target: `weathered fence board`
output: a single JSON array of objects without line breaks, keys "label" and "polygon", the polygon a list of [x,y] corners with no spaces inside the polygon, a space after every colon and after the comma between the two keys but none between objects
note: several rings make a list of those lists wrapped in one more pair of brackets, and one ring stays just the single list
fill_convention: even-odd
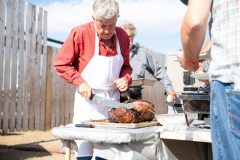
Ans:
[{"label": "weathered fence board", "polygon": [[[52,70],[51,73],[52,71],[53,81],[55,83],[51,83],[54,85],[52,85],[53,89],[52,91],[53,91],[52,95],[54,103],[52,107],[53,107],[52,110],[53,111],[52,116],[53,120],[52,118],[52,123],[51,127],[52,127],[56,124],[57,125],[61,124],[60,121],[60,115],[61,103],[61,99],[65,98],[60,96],[61,94],[61,81],[60,77],[57,76],[53,69]],[[54,48],[52,56],[53,54],[52,61],[53,59],[53,58],[56,54],[56,48],[55,50]]]},{"label": "weathered fence board", "polygon": [[3,106],[3,132],[7,132],[9,127],[10,115],[10,101],[11,97],[10,87],[10,83],[11,63],[11,56],[12,40],[13,32],[12,34],[13,26],[13,11],[12,13],[13,8],[12,1],[8,1],[7,4],[8,9],[7,12],[7,18],[6,27],[7,25],[6,32],[6,43],[5,56],[4,61],[5,59],[4,74],[4,87]]},{"label": "weathered fence board", "polygon": [[[70,123],[68,122],[72,122],[73,114],[74,98],[75,87],[74,86],[70,86],[70,84],[66,83],[65,82],[66,86],[66,91],[65,89],[66,94],[65,99],[66,97],[65,103],[66,101],[65,106],[65,112],[64,112],[65,114],[64,117],[65,115],[64,119],[64,121],[65,119],[64,124]],[[70,96],[71,95],[73,96]]]},{"label": "weathered fence board", "polygon": [[29,114],[30,116],[29,110],[29,106],[30,96],[28,92],[29,88],[30,90],[31,81],[30,83],[31,76],[30,71],[30,67],[27,67],[31,65],[31,60],[30,56],[31,48],[31,23],[30,21],[32,16],[30,11],[31,7],[30,5],[27,5],[25,9],[26,13],[27,13],[26,18],[28,21],[26,22],[25,39],[26,42],[25,45],[24,70],[24,98],[23,115],[23,129],[25,132],[28,128],[29,124]]},{"label": "weathered fence board", "polygon": [[41,37],[43,29],[42,28],[42,21],[41,17],[43,16],[43,10],[42,8],[38,8],[37,23],[37,28],[36,45],[36,54],[37,52],[35,59],[36,67],[37,65],[36,71],[38,72],[35,72],[36,84],[34,88],[35,92],[35,100],[36,98],[35,105],[34,115],[35,127],[37,128],[41,128],[40,125],[41,114],[40,110],[41,106],[41,81],[39,81],[37,80],[42,78],[41,71],[41,59],[42,45],[41,47],[42,35]]},{"label": "weathered fence board", "polygon": [[[0,73],[3,73],[3,67],[4,63],[3,62],[4,56],[4,52],[5,36],[5,12],[4,1],[2,0],[0,0],[0,62],[1,60],[0,67]],[[1,113],[3,112],[3,74],[0,74],[0,128],[2,128],[2,120],[3,118]]]},{"label": "weathered fence board", "polygon": [[17,86],[18,84],[17,93],[18,96],[17,101],[18,99],[17,108],[17,115],[16,130],[21,132],[23,124],[22,113],[22,112],[24,104],[24,66],[24,61],[25,57],[24,50],[24,14],[25,6],[23,2],[21,0],[20,2],[18,12],[18,34],[19,38],[18,40],[19,46],[17,54],[18,56],[18,81]]},{"label": "weathered fence board", "polygon": [[[47,61],[47,27],[47,12],[45,11],[43,11],[43,23],[42,28],[43,26],[42,37],[42,70],[41,74],[42,78],[41,88],[41,92],[40,96],[41,100],[41,106],[40,113],[41,111],[40,122],[40,130],[48,129],[50,129],[46,127],[46,112],[46,104],[47,87],[47,69],[48,65],[47,65],[49,61]],[[53,99],[49,100],[52,101],[52,100]],[[48,66],[51,67],[53,66]]]},{"label": "weathered fence board", "polygon": [[35,104],[35,94],[36,76],[35,72],[37,71],[36,68],[35,58],[36,56],[36,31],[35,6],[29,4],[28,12],[28,16],[30,14],[32,15],[28,18],[30,19],[28,26],[29,24],[29,30],[26,31],[27,36],[29,33],[29,38],[30,44],[29,42],[30,48],[30,52],[27,52],[28,62],[28,73],[30,73],[29,79],[28,90],[29,97],[28,110],[29,114],[28,125],[28,129],[33,130],[34,128],[34,108],[36,107]]},{"label": "weathered fence board", "polygon": [[48,47],[47,49],[47,53],[46,60],[48,62],[46,68],[46,76],[47,74],[46,79],[47,77],[46,86],[47,86],[46,89],[46,114],[45,121],[46,123],[45,128],[51,128],[53,119],[52,120],[52,115],[51,117],[53,103],[51,102],[53,102],[52,91],[53,87],[52,89],[52,77],[51,73],[52,74],[51,70],[52,66],[52,59],[53,49],[52,47]]},{"label": "weathered fence board", "polygon": [[11,81],[10,88],[11,93],[10,110],[10,119],[9,130],[14,132],[16,120],[15,112],[16,114],[16,106],[17,102],[16,98],[16,92],[17,74],[17,57],[18,41],[18,36],[15,35],[18,35],[18,12],[19,0],[15,0],[17,1],[13,1],[12,7],[13,17],[12,16],[13,21],[12,25],[13,25],[12,35],[14,35],[10,38],[12,38],[12,42],[11,59],[11,76],[10,83]]}]

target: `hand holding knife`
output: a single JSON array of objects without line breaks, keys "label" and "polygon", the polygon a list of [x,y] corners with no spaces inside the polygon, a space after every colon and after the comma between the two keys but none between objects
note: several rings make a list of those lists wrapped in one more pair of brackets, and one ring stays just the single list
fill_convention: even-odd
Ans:
[{"label": "hand holding knife", "polygon": [[81,84],[78,89],[78,93],[83,97],[87,99],[90,99],[92,93],[92,89],[91,88],[87,82],[85,82]]}]

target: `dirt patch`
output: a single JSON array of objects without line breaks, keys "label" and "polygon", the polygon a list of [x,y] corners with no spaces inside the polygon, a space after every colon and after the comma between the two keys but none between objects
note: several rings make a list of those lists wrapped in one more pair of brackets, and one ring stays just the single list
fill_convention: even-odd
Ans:
[{"label": "dirt patch", "polygon": [[[56,138],[52,135],[51,131],[35,131],[31,132],[19,132],[9,133],[4,135],[0,135],[0,159],[3,160],[37,160],[39,159],[44,160],[64,160],[65,158],[65,154],[64,149],[60,140]],[[72,160],[74,160],[74,154],[72,154]]]}]

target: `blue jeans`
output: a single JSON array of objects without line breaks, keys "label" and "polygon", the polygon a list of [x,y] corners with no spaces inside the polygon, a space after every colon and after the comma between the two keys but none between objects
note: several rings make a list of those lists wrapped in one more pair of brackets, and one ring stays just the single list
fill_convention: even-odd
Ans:
[{"label": "blue jeans", "polygon": [[211,134],[212,142],[213,156],[214,160],[239,160],[240,158],[240,91],[234,91],[234,83],[222,83],[218,81],[212,81],[211,84],[210,117],[211,119]]}]

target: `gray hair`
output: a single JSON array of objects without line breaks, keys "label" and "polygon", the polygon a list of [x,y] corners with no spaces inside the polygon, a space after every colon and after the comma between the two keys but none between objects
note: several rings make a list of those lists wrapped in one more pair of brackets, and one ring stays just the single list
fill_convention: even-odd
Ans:
[{"label": "gray hair", "polygon": [[97,20],[107,20],[113,18],[114,16],[118,17],[119,15],[119,6],[116,0],[95,0],[93,4],[93,18]]},{"label": "gray hair", "polygon": [[119,27],[126,29],[131,30],[134,36],[138,33],[137,32],[136,28],[133,23],[130,22],[125,20],[126,21],[123,21],[119,23],[118,24]]}]

